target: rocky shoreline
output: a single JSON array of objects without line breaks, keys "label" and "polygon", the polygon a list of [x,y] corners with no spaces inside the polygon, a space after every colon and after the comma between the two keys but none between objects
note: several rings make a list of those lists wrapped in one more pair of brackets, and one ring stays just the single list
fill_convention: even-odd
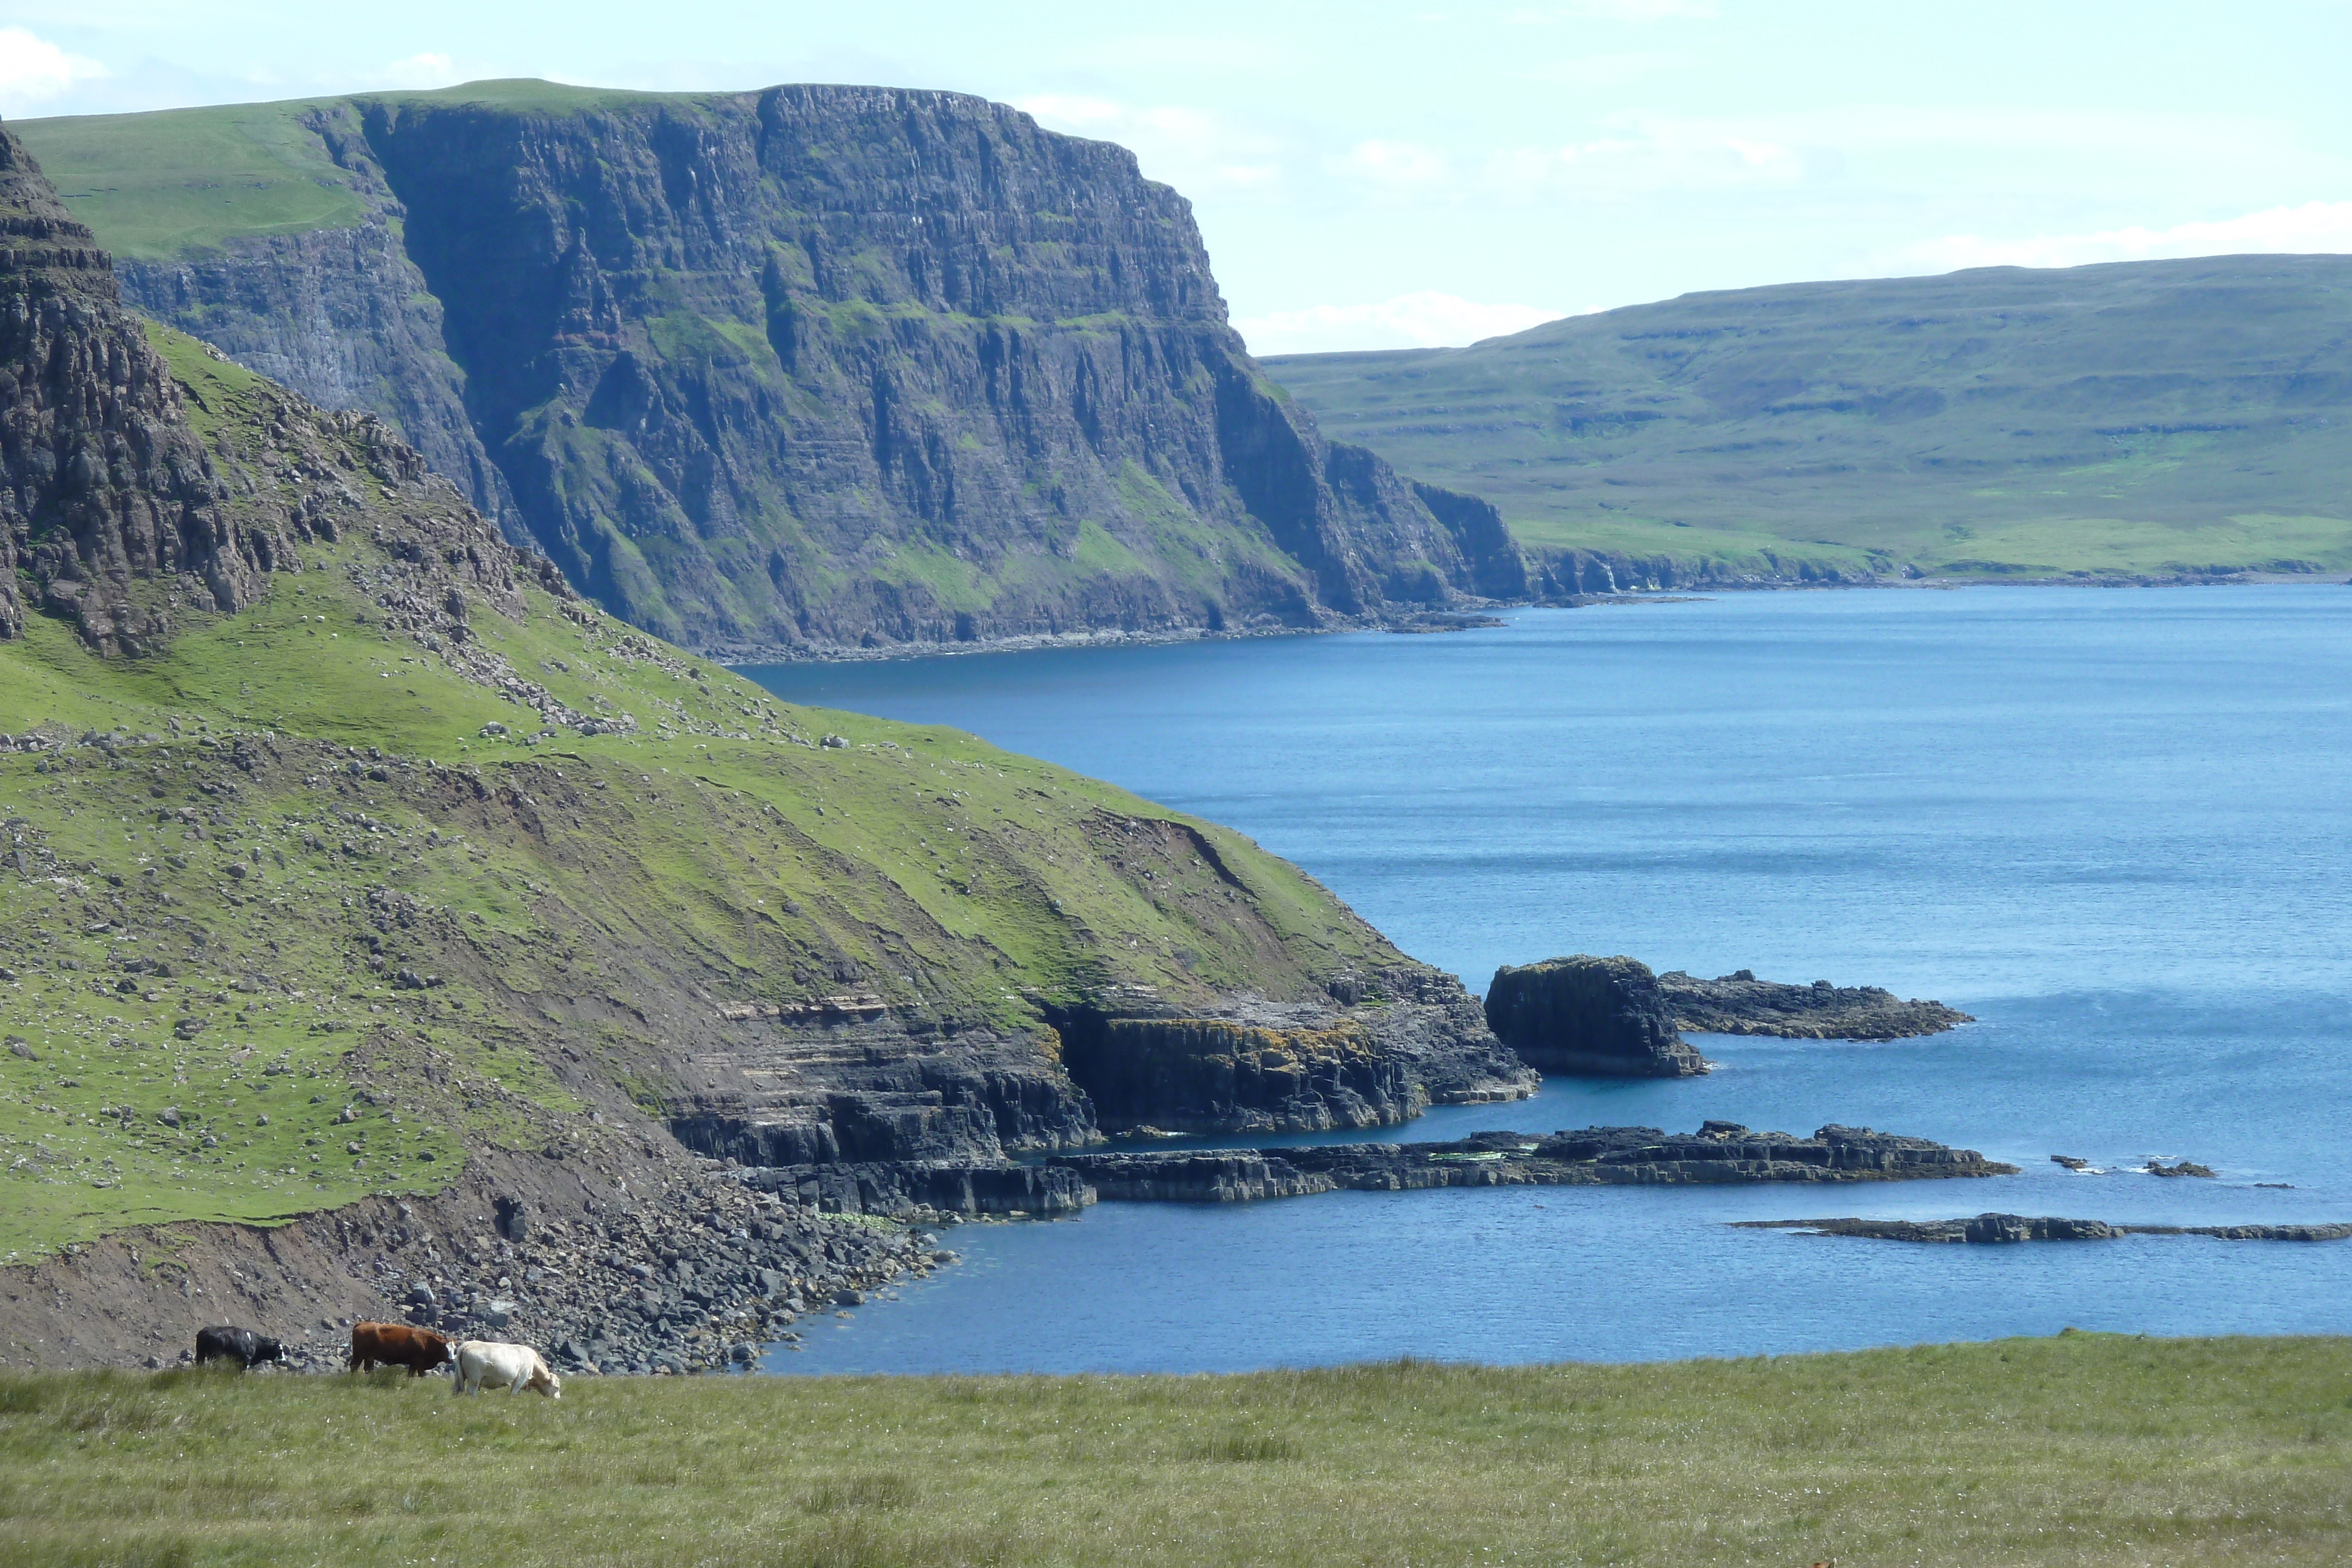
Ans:
[{"label": "rocky shoreline", "polygon": [[1837,987],[1823,979],[1802,985],[1759,981],[1751,970],[1742,969],[1710,981],[1678,970],[1658,976],[1658,987],[1678,1029],[1697,1032],[1792,1038],[1881,1041],[1940,1033],[1974,1020],[1972,1016],[1932,1000],[1903,1000],[1879,986]]},{"label": "rocky shoreline", "polygon": [[2005,1244],[2017,1242],[2112,1239],[2132,1235],[2200,1236],[2233,1240],[2328,1241],[2352,1239],[2352,1223],[2190,1226],[2117,1224],[2095,1220],[1985,1213],[1970,1218],[1925,1221],[1848,1218],[1735,1221],[1735,1228],[1792,1230],[1805,1234],[1932,1243]]},{"label": "rocky shoreline", "polygon": [[2016,1174],[2017,1167],[1922,1139],[1833,1125],[1820,1128],[1810,1139],[1712,1120],[1694,1134],[1667,1134],[1655,1128],[1598,1127],[1542,1136],[1513,1132],[1486,1132],[1464,1140],[1406,1145],[1372,1143],[1239,1150],[1183,1150],[1055,1155],[1047,1164],[1082,1176],[1100,1201],[1224,1203],[1310,1195],[1339,1190],[1385,1191],[1508,1186],[1689,1185],[1847,1182],[1970,1177]]}]

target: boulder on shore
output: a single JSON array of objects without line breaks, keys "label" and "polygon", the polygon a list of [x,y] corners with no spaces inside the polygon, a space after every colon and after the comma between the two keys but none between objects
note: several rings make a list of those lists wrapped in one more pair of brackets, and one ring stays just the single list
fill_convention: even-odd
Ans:
[{"label": "boulder on shore", "polygon": [[1497,969],[1486,997],[1486,1016],[1494,1033],[1533,1067],[1548,1072],[1642,1077],[1676,1077],[1706,1073],[1714,1066],[1682,1038],[1659,979],[1646,965],[1630,957],[1580,955]]}]

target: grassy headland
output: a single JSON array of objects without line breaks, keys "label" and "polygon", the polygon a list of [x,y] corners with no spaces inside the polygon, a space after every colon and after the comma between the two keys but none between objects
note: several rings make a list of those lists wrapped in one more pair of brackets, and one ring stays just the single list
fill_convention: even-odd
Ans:
[{"label": "grassy headland", "polygon": [[1842,570],[1985,579],[2352,569],[2352,463],[2341,440],[2347,386],[2328,358],[2352,322],[2352,262],[2336,256],[2225,257],[2038,270],[1989,267],[1939,277],[1803,284],[1703,294],[1561,320],[1460,349],[1276,357],[1265,365],[1334,435],[1370,445],[1409,474],[1489,498],[1522,542],[1717,563],[1732,572],[1784,572],[1802,561]]},{"label": "grassy headland", "polygon": [[[383,602],[440,602],[432,506],[456,508],[455,495],[329,480],[353,489],[343,528],[302,544],[266,595],[232,615],[194,613],[166,647],[141,658],[103,657],[40,615],[0,645],[0,734],[39,733],[58,744],[36,754],[0,755],[0,1263],[127,1227],[184,1220],[273,1220],[370,1195],[446,1188],[474,1147],[579,1149],[606,1134],[592,1120],[673,1098],[717,1005],[790,1002],[849,988],[878,995],[893,1017],[940,1030],[981,1029],[1047,1040],[1044,1009],[1110,984],[1156,986],[1171,997],[1314,987],[1394,950],[1297,870],[1237,835],[968,736],[777,704],[750,682],[524,583],[517,613],[474,594],[462,637],[430,646]],[[224,468],[298,495],[323,475],[364,476],[350,422],[320,413],[163,328],[153,333]]]},{"label": "grassy headland", "polygon": [[1496,1368],[1399,1364],[1224,1377],[569,1380],[560,1404],[530,1396],[455,1401],[442,1381],[94,1373],[0,1377],[0,1554],[22,1564],[467,1562],[722,1565],[1361,1563],[1953,1564],[2190,1565],[2343,1562],[2352,1544],[2352,1340],[2158,1341],[2071,1333],[2053,1339],[1729,1362]]}]

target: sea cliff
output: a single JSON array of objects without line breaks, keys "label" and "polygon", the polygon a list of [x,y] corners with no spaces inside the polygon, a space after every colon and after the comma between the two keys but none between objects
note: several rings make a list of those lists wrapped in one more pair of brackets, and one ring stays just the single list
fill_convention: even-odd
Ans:
[{"label": "sea cliff", "polygon": [[[644,628],[719,656],[792,654],[1081,632],[1162,633],[1373,623],[1475,595],[1526,592],[1528,565],[1489,507],[1403,480],[1366,449],[1333,443],[1256,368],[1230,326],[1188,204],[1117,146],[1046,132],[1019,110],[957,93],[797,85],[746,93],[637,95],[506,81],[453,89],[25,126],[100,226],[144,242],[121,266],[130,300],[329,407],[370,410],[401,431],[514,538],[543,549],[588,596]],[[125,190],[168,186],[196,126],[227,114],[266,130],[280,158],[254,179],[233,179],[200,244],[160,235]],[[289,184],[331,191],[331,225],[285,231],[272,193]]]}]

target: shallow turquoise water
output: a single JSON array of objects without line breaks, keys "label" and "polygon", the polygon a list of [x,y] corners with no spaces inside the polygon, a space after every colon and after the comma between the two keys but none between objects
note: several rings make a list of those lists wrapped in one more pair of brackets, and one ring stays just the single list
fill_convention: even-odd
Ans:
[{"label": "shallow turquoise water", "polygon": [[[2021,1177],[1811,1192],[1634,1190],[1354,1195],[1213,1209],[1106,1205],[1072,1222],[960,1229],[967,1263],[846,1321],[824,1319],[787,1370],[1219,1369],[1410,1354],[1500,1360],[1732,1354],[2096,1327],[2158,1333],[2352,1331],[2352,1248],[2164,1239],[2006,1249],[1922,1247],[1729,1230],[1725,1218],[1851,1213],[1944,1217],[1990,1208],[2126,1220],[2352,1219],[2352,898],[2345,889],[2352,755],[2352,588],[2313,587],[1771,594],[1572,612],[1519,611],[1498,631],[986,655],[749,672],[784,697],[965,728],[1235,826],[1313,872],[1408,950],[1482,983],[1496,965],[1579,950],[1633,953],[1657,967],[1876,984],[1961,1005],[1983,1021],[1950,1035],[1886,1045],[1711,1040],[1717,1074],[1675,1084],[1555,1081],[1532,1103],[1436,1113],[1390,1137],[1631,1122],[1685,1129],[1711,1115],[1802,1132],[1832,1120],[1932,1135],[2026,1166]],[[2064,1174],[2051,1152],[2113,1166],[2185,1155],[2221,1169],[2218,1183]]]}]

